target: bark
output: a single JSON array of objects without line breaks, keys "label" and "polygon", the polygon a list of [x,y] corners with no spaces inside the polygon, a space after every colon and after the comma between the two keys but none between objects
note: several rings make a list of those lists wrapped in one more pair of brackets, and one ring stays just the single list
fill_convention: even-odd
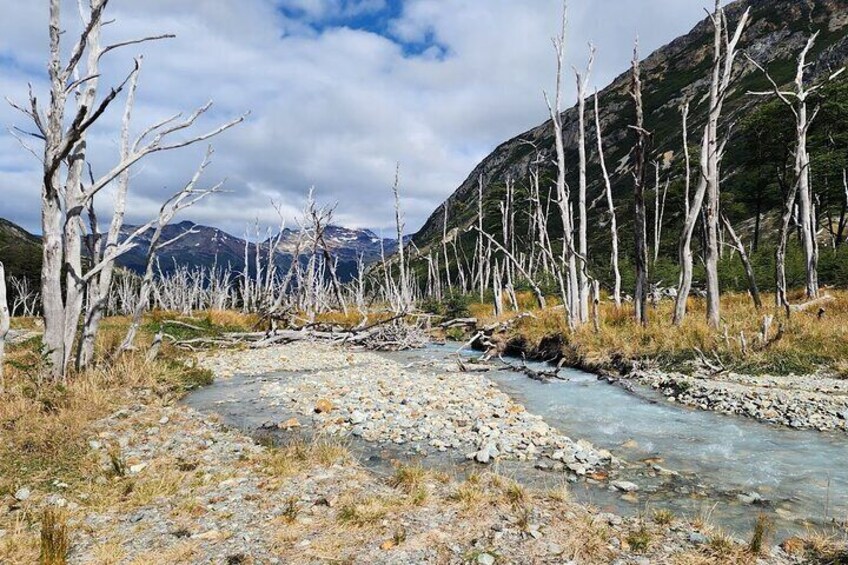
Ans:
[{"label": "bark", "polygon": [[636,122],[633,127],[637,135],[637,139],[633,154],[634,198],[635,263],[636,279],[634,298],[637,323],[647,327],[648,319],[647,309],[648,291],[648,277],[647,224],[644,186],[645,182],[645,168],[649,142],[649,134],[644,128],[644,115],[642,99],[642,92],[641,73],[637,42],[633,52],[631,86],[630,93],[636,108]]}]

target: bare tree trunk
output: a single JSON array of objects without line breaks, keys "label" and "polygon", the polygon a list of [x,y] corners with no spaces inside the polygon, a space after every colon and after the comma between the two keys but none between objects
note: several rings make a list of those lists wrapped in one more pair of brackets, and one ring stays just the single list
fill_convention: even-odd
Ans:
[{"label": "bare tree trunk", "polygon": [[648,151],[649,139],[649,134],[644,128],[644,116],[642,98],[642,92],[641,73],[637,42],[633,52],[632,69],[631,94],[636,107],[636,123],[634,127],[637,137],[634,153],[633,173],[634,177],[634,214],[636,282],[634,296],[636,319],[639,324],[647,327],[648,321],[647,307],[648,289],[648,276],[647,225],[645,199],[644,191],[646,155]]},{"label": "bare tree trunk", "polygon": [[400,165],[398,164],[396,168],[395,180],[392,188],[395,204],[395,213],[398,254],[400,270],[400,290],[403,302],[403,311],[407,311],[411,306],[411,301],[406,260],[403,232],[405,227],[401,210],[399,191],[399,184],[400,180],[399,173]]},{"label": "bare tree trunk", "polygon": [[573,238],[574,224],[569,192],[567,188],[566,180],[567,166],[564,147],[561,103],[562,95],[562,69],[564,61],[564,48],[567,24],[567,7],[564,0],[563,4],[561,32],[559,37],[554,39],[554,44],[557,60],[555,103],[552,105],[549,99],[545,96],[554,129],[555,146],[557,158],[557,199],[562,220],[563,236],[562,263],[566,265],[567,278],[564,282],[563,294],[564,306],[570,327],[574,327],[580,320],[580,306],[578,298],[579,283]]},{"label": "bare tree trunk", "polygon": [[707,298],[707,321],[715,329],[720,325],[720,294],[717,268],[720,250],[718,228],[720,208],[720,165],[726,142],[719,143],[718,126],[722,114],[723,104],[733,78],[733,67],[737,54],[737,47],[749,19],[750,9],[746,10],[738,23],[734,35],[730,36],[725,14],[717,0],[714,12],[711,16],[714,29],[714,53],[712,77],[710,88],[708,115],[701,147],[700,180],[686,219],[680,245],[681,274],[673,323],[680,325],[683,321],[686,313],[686,302],[691,289],[692,267],[691,239],[699,216],[702,216],[705,235],[705,255]]},{"label": "bare tree trunk", "polygon": [[610,220],[611,244],[611,262],[614,278],[614,288],[613,295],[616,307],[621,307],[621,275],[619,265],[619,240],[616,214],[613,199],[611,182],[607,168],[604,154],[603,137],[601,126],[598,99],[598,94],[596,89],[594,97],[594,106],[598,153],[601,168],[605,185],[605,192]]},{"label": "bare tree trunk", "polygon": [[[693,273],[693,256],[691,247],[693,234],[698,221],[706,192],[707,184],[706,179],[701,176],[687,214],[685,220],[680,242],[679,249],[680,277],[673,321],[674,325],[680,325],[685,318],[687,302],[691,288]],[[701,162],[705,162],[708,149],[708,138],[706,132],[702,141],[701,154]]]},{"label": "bare tree trunk", "polygon": [[[95,341],[104,312],[106,302],[112,282],[115,262],[111,262],[103,270],[89,285],[89,296],[83,328],[82,342],[78,356],[78,369],[86,368],[94,358]],[[102,241],[97,241],[96,254],[92,254],[96,261],[102,261],[106,253],[118,245],[124,221],[130,174],[128,168],[118,176],[112,219],[104,246]],[[126,103],[121,132],[121,159],[127,159],[130,154],[130,125],[138,83],[139,72],[137,70],[132,77]],[[96,227],[96,219],[94,215],[93,201],[90,205],[90,215],[92,219],[92,228]]]},{"label": "bare tree trunk", "polygon": [[754,271],[747,252],[744,245],[738,236],[727,218],[723,214],[722,219],[723,223],[734,243],[735,247],[739,253],[746,275],[751,296],[757,310],[762,309],[762,303],[755,277]]},{"label": "bare tree trunk", "polygon": [[[448,208],[448,201],[446,200],[443,206],[443,227],[442,248],[445,265],[445,275],[449,293],[453,294],[453,287],[448,250],[447,231],[449,206]],[[460,267],[457,263],[457,268],[461,268]]]},{"label": "bare tree trunk", "polygon": [[682,129],[684,160],[685,171],[684,174],[684,203],[685,217],[688,216],[690,207],[691,177],[691,163],[688,138],[688,117],[690,109],[690,104],[687,99],[681,109],[682,119]]},{"label": "bare tree trunk", "polygon": [[587,219],[586,199],[587,183],[586,130],[586,119],[585,121],[587,89],[594,61],[595,53],[594,46],[590,46],[590,54],[584,75],[575,70],[577,86],[578,106],[578,227],[577,231],[578,243],[578,252],[581,258],[579,263],[578,280],[579,317],[582,324],[588,322],[589,314],[589,276],[587,270],[588,266]]},{"label": "bare tree trunk", "polygon": [[4,359],[5,361],[5,343],[10,327],[10,312],[8,307],[6,282],[4,265],[0,261],[0,396],[5,392]]},{"label": "bare tree trunk", "polygon": [[[477,276],[479,280],[479,297],[482,303],[484,299],[485,283],[483,263],[484,264],[483,258],[484,252],[483,240],[478,235],[477,256]],[[483,219],[483,178],[481,173],[478,179],[478,229],[480,234],[484,234]]]}]

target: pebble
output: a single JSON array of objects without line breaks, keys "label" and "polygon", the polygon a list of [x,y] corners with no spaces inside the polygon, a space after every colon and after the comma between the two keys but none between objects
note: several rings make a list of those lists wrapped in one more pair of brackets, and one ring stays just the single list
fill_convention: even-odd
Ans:
[{"label": "pebble", "polygon": [[488,553],[482,553],[477,557],[476,561],[478,565],[494,565],[495,561],[495,557]]},{"label": "pebble", "polygon": [[24,501],[28,500],[31,496],[31,492],[29,488],[23,487],[15,491],[14,498],[19,501]]}]

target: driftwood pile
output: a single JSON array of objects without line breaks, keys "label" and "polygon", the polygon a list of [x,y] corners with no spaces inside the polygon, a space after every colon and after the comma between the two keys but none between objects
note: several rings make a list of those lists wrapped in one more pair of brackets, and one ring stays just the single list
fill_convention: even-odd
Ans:
[{"label": "driftwood pile", "polygon": [[[242,345],[255,349],[300,341],[321,341],[334,344],[357,346],[372,350],[385,351],[399,351],[422,347],[429,341],[425,331],[420,325],[408,322],[403,314],[367,325],[363,324],[351,329],[332,324],[316,323],[309,323],[299,327],[292,326],[281,328],[272,327],[265,331],[249,332],[231,332],[213,337],[200,337],[182,340],[163,332],[163,336],[168,339],[177,347],[190,350],[209,346],[230,347]],[[205,331],[201,327],[177,320],[168,320],[164,324],[184,327],[198,331]]]}]

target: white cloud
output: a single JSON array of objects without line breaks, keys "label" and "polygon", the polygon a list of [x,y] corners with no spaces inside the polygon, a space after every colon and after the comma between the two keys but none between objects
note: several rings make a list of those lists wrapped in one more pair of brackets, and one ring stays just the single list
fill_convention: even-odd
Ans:
[{"label": "white cloud", "polygon": [[[280,201],[291,214],[302,206],[307,187],[314,185],[319,199],[338,202],[338,221],[352,226],[389,227],[393,216],[389,189],[396,162],[400,162],[408,228],[415,230],[456,187],[482,157],[502,141],[541,122],[547,113],[540,91],[551,88],[553,65],[550,37],[557,32],[559,1],[549,0],[407,0],[384,34],[348,27],[351,18],[379,17],[386,0],[112,0],[109,17],[117,19],[105,32],[107,42],[168,32],[177,34],[177,39],[122,51],[109,59],[102,83],[114,83],[127,72],[133,55],[146,54],[134,123],[137,130],[175,112],[192,110],[212,98],[216,107],[197,127],[205,130],[246,110],[253,112],[246,123],[215,140],[216,155],[207,177],[210,183],[226,177],[229,192],[187,212],[186,217],[240,234],[246,222],[257,217],[269,224],[277,220],[269,199]],[[582,66],[590,38],[599,48],[594,82],[602,87],[627,66],[633,36],[639,32],[646,53],[689,29],[703,14],[704,0],[571,0],[569,61]],[[32,81],[44,99],[46,48],[46,1],[0,0],[0,25],[0,94],[23,100],[27,81]],[[38,163],[7,134],[0,135],[0,214],[38,231]],[[140,221],[155,213],[161,200],[189,178],[202,157],[203,147],[153,157],[134,170],[129,221]],[[92,136],[95,170],[104,170],[118,154],[114,138],[122,109],[117,104]],[[1,105],[0,125],[27,125],[20,115]],[[68,23],[74,30],[79,24],[72,2],[67,2]]]}]

